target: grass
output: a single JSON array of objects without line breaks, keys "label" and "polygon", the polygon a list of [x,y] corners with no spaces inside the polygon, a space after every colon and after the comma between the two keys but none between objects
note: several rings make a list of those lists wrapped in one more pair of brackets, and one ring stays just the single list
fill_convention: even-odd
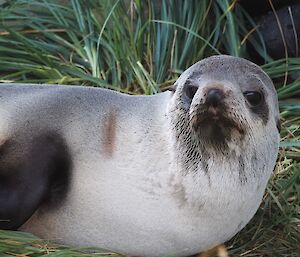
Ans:
[{"label": "grass", "polygon": [[[287,75],[296,71],[300,72],[300,58],[285,58],[281,60],[273,60],[267,53],[262,37],[256,29],[256,24],[239,5],[237,1],[221,0],[184,1],[178,0],[170,1],[124,0],[75,0],[65,1],[45,0],[41,1],[35,0],[1,0],[0,5],[0,82],[48,83],[71,84],[104,87],[132,94],[153,94],[167,89],[177,79],[181,72],[195,62],[210,55],[222,53],[249,58],[249,46],[255,49],[265,62],[261,66],[272,78],[276,86],[280,103],[282,126],[282,140],[276,169],[266,191],[262,205],[253,219],[239,234],[226,244],[229,256],[258,256],[297,257],[300,252],[300,103],[300,79],[290,82]],[[102,250],[94,249],[91,255],[91,249],[78,249],[56,245],[39,239],[31,235],[16,232],[0,231],[0,256],[108,256]]]}]

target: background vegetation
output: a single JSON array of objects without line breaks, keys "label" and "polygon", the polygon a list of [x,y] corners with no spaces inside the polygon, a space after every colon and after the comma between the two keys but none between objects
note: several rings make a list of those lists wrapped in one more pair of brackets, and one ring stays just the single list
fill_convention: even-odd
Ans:
[{"label": "background vegetation", "polygon": [[[282,125],[282,141],[276,169],[265,194],[264,201],[251,223],[229,242],[226,243],[229,256],[284,256],[293,257],[300,256],[300,150],[300,79],[290,81],[289,76],[294,71],[300,72],[300,58],[285,58],[281,60],[274,60],[268,55],[263,38],[257,31],[256,24],[236,1],[222,0],[204,0],[200,1],[164,0],[159,1],[141,0],[73,0],[67,1],[41,0],[0,0],[0,82],[48,83],[71,84],[104,87],[132,94],[153,94],[167,89],[188,66],[205,57],[221,53],[250,58],[252,49],[256,50],[262,61],[262,67],[273,79],[277,89],[280,102]],[[0,256],[91,256],[85,251],[51,244],[24,233],[0,231]],[[101,255],[99,249],[92,256]]]}]

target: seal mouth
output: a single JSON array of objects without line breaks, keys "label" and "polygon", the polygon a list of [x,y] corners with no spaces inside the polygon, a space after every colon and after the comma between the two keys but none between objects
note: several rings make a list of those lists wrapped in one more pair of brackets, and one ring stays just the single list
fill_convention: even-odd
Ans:
[{"label": "seal mouth", "polygon": [[238,132],[243,133],[244,129],[237,123],[231,118],[221,115],[212,115],[209,113],[204,113],[199,115],[199,114],[194,116],[191,120],[192,126],[194,130],[197,130],[203,128],[201,127],[213,126],[217,126],[230,129],[236,129]]},{"label": "seal mouth", "polygon": [[216,141],[220,142],[221,141],[230,140],[235,130],[239,135],[244,135],[245,133],[244,129],[241,123],[232,118],[228,116],[224,110],[221,113],[220,109],[213,108],[209,108],[199,111],[194,115],[193,114],[190,121],[193,131],[200,135],[203,138],[207,138],[212,140],[210,141]]}]

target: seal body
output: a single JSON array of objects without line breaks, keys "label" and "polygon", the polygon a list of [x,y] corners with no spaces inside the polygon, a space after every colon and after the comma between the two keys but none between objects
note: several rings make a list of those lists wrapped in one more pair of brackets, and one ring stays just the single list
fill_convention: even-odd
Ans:
[{"label": "seal body", "polygon": [[276,127],[278,119],[278,107],[276,95],[272,82],[259,67],[243,59],[226,56],[215,56],[200,61],[184,72],[174,86],[174,90],[151,96],[130,96],[108,90],[74,86],[0,84],[0,130],[2,136],[0,150],[0,204],[5,207],[0,210],[0,228],[15,229],[20,226],[22,230],[31,232],[41,237],[63,243],[80,246],[95,246],[135,256],[186,256],[205,250],[229,239],[242,229],[254,215],[260,203],[268,180],[274,167],[278,151],[279,135]]}]

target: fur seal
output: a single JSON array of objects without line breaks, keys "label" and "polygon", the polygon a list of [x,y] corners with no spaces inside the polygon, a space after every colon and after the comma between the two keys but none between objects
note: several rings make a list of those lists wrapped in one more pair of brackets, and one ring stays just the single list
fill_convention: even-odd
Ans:
[{"label": "fur seal", "polygon": [[195,254],[228,240],[244,227],[254,215],[259,206],[268,180],[275,165],[279,143],[278,123],[279,115],[276,92],[270,78],[256,65],[244,59],[227,56],[214,56],[196,63],[184,72],[174,85],[173,90],[152,96],[131,96],[103,89],[74,86],[4,84],[0,85],[0,129],[1,133],[0,160],[0,229],[19,229],[31,232],[44,238],[79,246],[96,246],[135,256],[185,256]]}]

